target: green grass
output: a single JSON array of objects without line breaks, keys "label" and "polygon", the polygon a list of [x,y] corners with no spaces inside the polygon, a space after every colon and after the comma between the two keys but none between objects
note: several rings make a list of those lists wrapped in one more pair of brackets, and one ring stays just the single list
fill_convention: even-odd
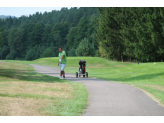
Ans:
[{"label": "green grass", "polygon": [[[139,65],[136,63],[124,62],[120,62],[112,61],[97,57],[67,57],[67,64],[65,70],[66,72],[76,74],[74,73],[78,72],[79,65],[78,63],[80,59],[86,60],[87,62],[86,69],[87,73],[88,71],[89,77],[92,77],[111,81],[124,83],[127,84],[132,85],[138,88],[140,88],[148,92],[153,95],[158,99],[160,100],[160,104],[164,105],[164,70],[164,62],[156,62],[155,66],[153,62],[144,63],[140,63]],[[57,56],[52,58],[43,58],[32,61],[9,61],[3,60],[6,62],[18,63],[25,64],[37,64],[55,67],[60,68],[56,65],[58,64],[58,60]]]},{"label": "green grass", "polygon": [[[80,115],[79,116],[83,113],[84,113],[84,109],[86,108],[86,105],[88,105],[88,101],[86,97],[88,97],[88,92],[85,87],[78,83],[72,83],[73,86],[75,90],[73,95],[75,96],[73,97],[77,97],[73,99],[75,100],[66,100],[62,99],[61,98],[60,103],[56,103],[56,106],[52,105],[48,107],[41,109],[44,110],[50,115],[55,116],[57,115],[58,116],[76,116]],[[53,110],[53,109],[56,111],[55,113]]]},{"label": "green grass", "polygon": [[[73,82],[66,80],[62,80],[56,77],[49,76],[41,74],[35,72],[32,66],[28,66],[26,62],[14,61],[6,61],[9,63],[1,63],[0,68],[0,98],[5,97],[15,99],[32,99],[36,100],[39,99],[43,100],[47,99],[50,103],[44,106],[40,109],[39,110],[43,115],[54,116],[79,116],[83,113],[84,113],[86,107],[88,103],[88,98],[89,94],[87,90],[86,86],[82,85],[83,84]],[[0,106],[0,114],[3,115],[11,115],[3,113],[3,109],[7,108],[5,107],[1,107],[3,105],[1,101],[0,102],[1,106]],[[59,93],[59,94],[58,98],[53,95],[54,93]],[[68,92],[70,96],[66,98],[64,96],[68,94]],[[45,95],[46,92],[52,92],[48,95]],[[29,93],[32,89],[35,93]],[[54,87],[59,85],[60,83],[60,87]],[[46,87],[41,87],[39,86],[43,85]],[[17,91],[22,88],[23,89],[18,92]],[[48,84],[49,84],[53,85],[49,87]],[[71,86],[71,91],[68,90]],[[29,88],[31,90],[25,90]],[[37,92],[41,92],[39,93],[37,95]],[[69,84],[70,87],[68,87]]]}]

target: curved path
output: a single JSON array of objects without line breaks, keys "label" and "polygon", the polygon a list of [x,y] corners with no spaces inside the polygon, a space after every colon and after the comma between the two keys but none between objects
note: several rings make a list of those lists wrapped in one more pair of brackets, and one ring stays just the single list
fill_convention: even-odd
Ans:
[{"label": "curved path", "polygon": [[[83,84],[87,87],[90,94],[91,94],[89,98],[89,104],[87,107],[83,116],[164,116],[164,107],[163,107],[153,100],[148,96],[141,90],[129,85],[115,82],[97,79],[88,77],[89,78],[85,78],[79,77],[81,78],[75,78],[75,74],[72,74],[66,73],[66,79],[74,82],[78,82]],[[47,66],[35,65],[31,64],[34,68],[36,72],[52,76],[59,77],[59,69]]]}]

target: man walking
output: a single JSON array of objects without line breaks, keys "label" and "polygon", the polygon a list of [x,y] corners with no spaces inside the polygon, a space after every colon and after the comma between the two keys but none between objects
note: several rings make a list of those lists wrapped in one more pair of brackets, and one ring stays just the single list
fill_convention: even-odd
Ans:
[{"label": "man walking", "polygon": [[59,56],[58,67],[60,64],[60,77],[61,79],[65,79],[65,73],[64,69],[66,65],[66,55],[65,51],[62,50],[62,47],[59,47]]}]

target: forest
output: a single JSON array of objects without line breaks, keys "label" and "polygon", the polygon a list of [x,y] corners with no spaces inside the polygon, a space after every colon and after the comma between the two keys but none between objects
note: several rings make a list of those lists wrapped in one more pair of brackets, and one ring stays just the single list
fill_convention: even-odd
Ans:
[{"label": "forest", "polygon": [[57,57],[59,52],[58,49],[59,46],[63,47],[67,54],[67,56],[95,56],[104,58],[112,60],[123,61],[133,61],[150,62],[157,61],[162,62],[164,59],[164,18],[163,14],[164,12],[164,8],[160,7],[81,7],[79,8],[75,7],[69,8],[64,7],[59,11],[54,10],[51,12],[46,12],[42,13],[36,12],[35,14],[27,16],[22,16],[18,18],[14,18],[10,17],[5,19],[0,19],[0,59],[3,60],[33,60],[38,58],[47,57]]},{"label": "forest", "polygon": [[101,8],[98,8],[99,10],[100,15],[99,16],[97,29],[96,36],[97,43],[99,43],[99,52],[101,55],[101,57],[104,57],[108,59],[114,59],[118,61],[132,61],[137,62],[135,61],[146,62],[160,62],[164,61],[164,8],[162,7],[117,7],[119,8],[113,7],[109,7],[103,8],[105,7]]},{"label": "forest", "polygon": [[[95,30],[94,26],[96,18],[98,14],[97,8],[90,7],[84,7],[78,8],[76,7],[68,9],[64,7],[59,11],[54,10],[51,12],[44,12],[43,14],[38,12],[32,15],[26,16],[22,16],[18,18],[8,18],[4,20],[0,18],[1,36],[0,59],[15,60],[31,60],[43,57],[57,57],[59,52],[57,48],[61,46],[66,52],[68,56],[76,56],[81,55],[81,51],[80,47],[78,48],[81,41],[84,40],[86,45],[85,47],[86,51],[83,55],[90,55],[95,56],[95,51],[97,47],[94,46],[93,39],[95,34]],[[76,52],[77,47],[78,51]]]}]

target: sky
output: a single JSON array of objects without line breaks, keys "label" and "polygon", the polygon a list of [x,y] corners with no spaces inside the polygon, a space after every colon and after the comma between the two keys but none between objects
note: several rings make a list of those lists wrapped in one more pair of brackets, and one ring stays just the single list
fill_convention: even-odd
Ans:
[{"label": "sky", "polygon": [[[29,16],[30,13],[31,15],[37,13],[35,12],[39,12],[44,13],[45,11],[50,12],[53,10],[61,10],[62,7],[0,7],[0,15],[9,15],[19,17],[23,15],[28,16]],[[68,7],[69,10],[71,7]]]}]

